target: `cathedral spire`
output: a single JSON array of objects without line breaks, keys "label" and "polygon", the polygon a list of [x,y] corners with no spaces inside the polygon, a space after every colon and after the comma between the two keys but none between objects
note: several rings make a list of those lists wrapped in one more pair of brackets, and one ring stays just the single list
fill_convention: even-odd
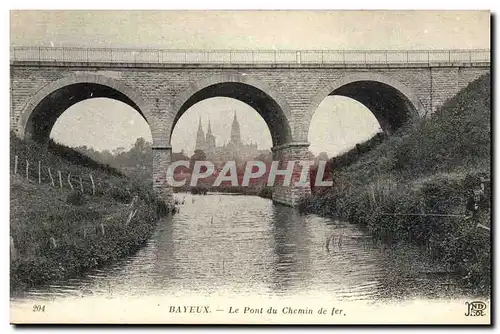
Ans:
[{"label": "cathedral spire", "polygon": [[199,130],[203,131],[202,127],[201,116],[199,116],[199,122],[198,131],[201,131]]},{"label": "cathedral spire", "polygon": [[209,118],[208,127],[207,134],[211,134],[210,135],[212,134],[211,127],[210,119]]},{"label": "cathedral spire", "polygon": [[240,128],[239,123],[236,116],[236,112],[234,112],[233,123],[232,122],[231,133],[231,143],[239,150],[241,143]]},{"label": "cathedral spire", "polygon": [[199,124],[197,134],[196,145],[195,149],[204,150],[205,150],[205,135],[203,129],[201,119],[201,115],[199,119]]}]

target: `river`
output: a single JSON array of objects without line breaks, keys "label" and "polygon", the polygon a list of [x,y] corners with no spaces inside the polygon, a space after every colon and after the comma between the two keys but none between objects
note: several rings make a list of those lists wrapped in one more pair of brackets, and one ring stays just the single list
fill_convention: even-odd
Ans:
[{"label": "river", "polygon": [[406,246],[391,248],[376,244],[364,230],[353,224],[313,215],[302,215],[292,208],[273,204],[270,200],[252,196],[220,194],[199,195],[176,194],[177,198],[185,200],[178,214],[161,219],[155,233],[144,248],[140,249],[136,254],[104,268],[94,270],[83,277],[59,282],[12,295],[11,302],[15,304],[38,303],[45,299],[54,301],[77,297],[98,296],[110,298],[156,296],[268,296],[327,295],[339,300],[362,300],[369,301],[412,298],[444,298],[465,295],[458,283],[458,278],[443,272],[444,268],[434,263],[416,249]]}]

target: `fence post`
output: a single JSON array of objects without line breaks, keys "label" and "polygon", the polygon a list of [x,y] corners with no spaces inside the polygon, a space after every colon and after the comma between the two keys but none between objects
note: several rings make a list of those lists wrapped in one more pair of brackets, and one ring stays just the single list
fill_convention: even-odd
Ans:
[{"label": "fence post", "polygon": [[50,167],[48,167],[48,170],[49,176],[51,180],[51,185],[54,186],[55,186],[55,183],[51,173]]},{"label": "fence post", "polygon": [[84,191],[82,180],[82,177],[80,176],[79,175],[80,188],[83,195]]},{"label": "fence post", "polygon": [[92,184],[92,195],[95,195],[95,185],[94,180],[92,176],[92,174],[88,174],[90,175],[90,179]]},{"label": "fence post", "polygon": [[15,174],[17,174],[18,164],[18,157],[16,154],[15,158],[14,173]]},{"label": "fence post", "polygon": [[129,213],[129,215],[125,224],[125,226],[128,226],[132,219],[136,214],[137,213],[137,209],[133,210]]},{"label": "fence post", "polygon": [[17,251],[15,245],[14,240],[12,236],[10,236],[10,252],[11,260],[16,260],[17,258]]},{"label": "fence post", "polygon": [[29,180],[29,162],[30,161],[26,160],[26,179]]},{"label": "fence post", "polygon": [[61,188],[63,188],[62,178],[61,171],[58,170],[59,179],[60,187]]},{"label": "fence post", "polygon": [[53,248],[57,248],[57,244],[56,240],[52,235],[50,238],[51,243]]},{"label": "fence post", "polygon": [[38,181],[40,182],[38,182],[40,185],[41,181],[41,161],[39,161],[38,164]]},{"label": "fence post", "polygon": [[71,190],[74,190],[73,186],[71,182],[71,173],[68,173],[68,177],[67,181],[68,179],[68,183],[70,186]]}]

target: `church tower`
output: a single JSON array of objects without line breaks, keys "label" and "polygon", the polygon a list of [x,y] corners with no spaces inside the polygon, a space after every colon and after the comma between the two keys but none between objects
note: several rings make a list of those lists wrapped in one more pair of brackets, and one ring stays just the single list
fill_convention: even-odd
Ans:
[{"label": "church tower", "polygon": [[241,146],[241,141],[240,128],[239,123],[236,116],[235,112],[234,115],[231,130],[231,139],[230,141],[236,150],[237,154],[238,153]]},{"label": "church tower", "polygon": [[211,155],[215,154],[216,148],[215,137],[212,133],[210,120],[209,118],[208,128],[206,136],[206,153],[207,155]]},{"label": "church tower", "polygon": [[206,149],[205,139],[205,135],[203,130],[201,120],[201,116],[199,119],[199,124],[197,134],[195,150],[201,150],[205,151]]}]

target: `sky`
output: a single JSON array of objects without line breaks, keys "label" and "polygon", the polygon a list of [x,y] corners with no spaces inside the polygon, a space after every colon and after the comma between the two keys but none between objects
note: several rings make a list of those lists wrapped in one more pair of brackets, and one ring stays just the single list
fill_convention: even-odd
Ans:
[{"label": "sky", "polygon": [[281,11],[11,11],[11,45],[20,45],[57,46],[119,47],[211,49],[402,49],[489,48],[490,42],[489,30],[490,14],[485,11],[302,11]]},{"label": "sky", "polygon": [[[154,48],[187,49],[416,49],[490,48],[490,13],[485,11],[234,11],[11,11],[11,45]],[[56,123],[51,135],[56,140],[72,146],[88,145],[100,150],[131,146],[138,137],[151,138],[148,126],[134,110],[120,102],[103,99],[94,99],[78,103],[66,111]],[[271,138],[264,122],[254,110],[239,101],[225,98],[214,98],[194,104],[181,118],[173,132],[172,143],[174,151],[193,152],[196,132],[193,128],[201,115],[205,130],[209,117],[212,121],[212,128],[219,145],[228,140],[230,133],[226,123],[232,121],[232,113],[236,112],[240,121],[243,141],[256,142],[261,149],[271,147]],[[309,138],[311,151],[316,154],[325,151],[330,156],[341,152],[370,137],[378,131],[378,124],[369,111],[359,103],[342,97],[328,97],[321,104],[314,115],[311,127],[314,136]]]},{"label": "sky", "polygon": [[[242,141],[247,144],[254,143],[258,144],[258,149],[269,149],[272,145],[272,141],[270,132],[263,118],[252,108],[246,104],[238,100],[222,97],[217,97],[204,100],[191,107],[187,112],[182,115],[173,131],[172,138],[172,148],[174,152],[178,152],[183,149],[186,154],[193,155],[196,142],[196,134],[200,118],[205,135],[208,128],[208,121],[210,120],[212,132],[216,139],[216,146],[222,146],[230,141],[230,130],[235,112],[240,126],[240,133]],[[192,129],[188,133],[187,129]]]}]

